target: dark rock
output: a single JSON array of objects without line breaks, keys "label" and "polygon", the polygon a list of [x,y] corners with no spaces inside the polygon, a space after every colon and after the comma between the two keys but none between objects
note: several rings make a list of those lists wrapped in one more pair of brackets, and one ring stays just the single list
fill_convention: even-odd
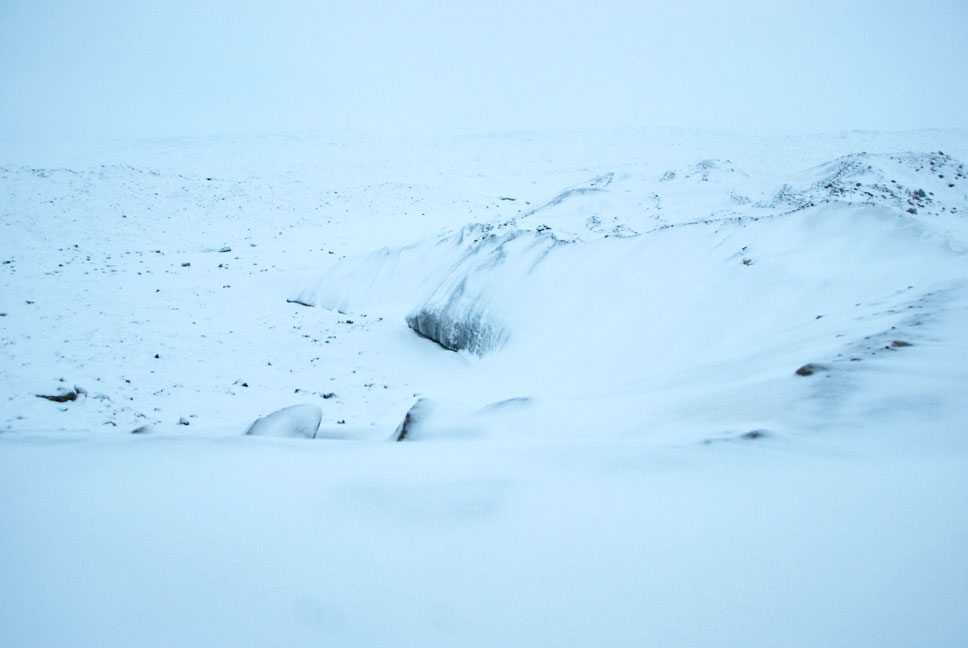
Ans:
[{"label": "dark rock", "polygon": [[729,436],[724,436],[705,439],[701,442],[705,445],[709,445],[714,443],[733,442],[739,440],[755,440],[770,437],[771,433],[766,430],[758,429],[737,435],[730,434]]},{"label": "dark rock", "polygon": [[394,433],[390,440],[399,442],[408,439],[413,439],[415,431],[432,408],[432,402],[425,398],[419,398],[408,411],[403,420]]},{"label": "dark rock", "polygon": [[51,401],[63,403],[64,402],[75,401],[78,396],[78,392],[73,390],[63,394],[53,395],[46,395],[38,394],[37,397],[46,399]]},{"label": "dark rock", "polygon": [[742,434],[740,438],[748,440],[753,440],[768,437],[769,433],[765,430],[753,430]]},{"label": "dark rock", "polygon": [[890,346],[895,348],[908,347],[913,346],[912,344],[905,341],[897,340],[893,340]]},{"label": "dark rock", "polygon": [[257,419],[246,431],[245,435],[258,436],[292,437],[301,438],[315,438],[323,414],[319,407],[312,405],[296,405],[278,410],[264,417]]},{"label": "dark rock", "polygon": [[828,369],[824,366],[819,364],[813,363],[808,363],[798,368],[795,372],[796,375],[803,376],[809,376],[821,371],[825,371]]}]

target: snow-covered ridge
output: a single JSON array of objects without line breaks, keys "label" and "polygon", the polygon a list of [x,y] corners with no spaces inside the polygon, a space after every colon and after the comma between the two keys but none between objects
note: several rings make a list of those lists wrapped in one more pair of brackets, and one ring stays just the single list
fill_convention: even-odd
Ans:
[{"label": "snow-covered ridge", "polygon": [[[897,276],[907,265],[903,260],[864,255],[864,240],[889,239],[891,246],[907,247],[907,258],[934,254],[938,243],[959,253],[968,241],[964,212],[968,206],[964,165],[941,152],[924,154],[874,155],[863,153],[845,156],[799,174],[776,189],[764,190],[727,161],[705,160],[648,182],[629,174],[608,173],[567,189],[515,218],[492,223],[479,223],[405,247],[380,250],[364,257],[335,263],[316,283],[296,294],[297,300],[347,312],[376,311],[391,317],[405,317],[410,328],[448,348],[483,355],[504,347],[516,337],[529,340],[529,350],[541,345],[540,334],[525,331],[546,323],[558,331],[573,344],[588,346],[577,338],[590,334],[622,338],[624,329],[638,327],[658,333],[643,312],[641,299],[661,294],[660,285],[686,273],[747,273],[737,280],[742,287],[770,272],[795,274],[799,280],[817,285],[853,276],[867,264],[877,264],[883,292],[909,285]],[[806,254],[824,260],[831,249],[842,249],[847,241],[856,241],[856,247],[830,271],[797,271],[791,260]],[[583,325],[582,312],[604,292],[614,299],[598,313],[606,320],[622,320],[616,326]],[[701,290],[675,299],[699,300],[683,312],[686,321],[670,321],[661,336],[670,336],[703,310]],[[779,299],[787,284],[770,282],[757,295],[759,309]],[[684,239],[673,231],[686,225],[703,228]],[[683,253],[669,259],[667,250],[683,247]],[[858,292],[855,301],[877,296]],[[764,220],[754,231],[747,225]]]}]

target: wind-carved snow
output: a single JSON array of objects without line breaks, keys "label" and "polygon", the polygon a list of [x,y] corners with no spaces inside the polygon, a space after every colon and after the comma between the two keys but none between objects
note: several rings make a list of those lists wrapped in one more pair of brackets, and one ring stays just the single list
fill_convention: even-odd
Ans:
[{"label": "wind-carved snow", "polygon": [[312,287],[299,293],[293,300],[347,312],[358,312],[375,306],[398,317],[404,309],[407,324],[416,332],[451,350],[462,350],[481,355],[499,348],[507,342],[509,335],[499,304],[492,299],[495,292],[514,291],[551,250],[564,243],[549,232],[524,230],[507,225],[471,224],[454,233],[395,250],[384,249],[335,270]]},{"label": "wind-carved snow", "polygon": [[[493,223],[479,223],[403,248],[380,250],[360,259],[338,262],[316,284],[298,295],[300,301],[348,312],[368,311],[403,318],[412,330],[448,349],[484,356],[512,346],[516,357],[555,366],[566,349],[581,349],[620,364],[615,374],[633,376],[630,366],[647,375],[658,357],[680,365],[702,364],[704,347],[712,349],[727,332],[740,355],[761,353],[764,341],[812,314],[798,314],[795,302],[778,314],[776,305],[790,302],[788,285],[820,293],[829,282],[843,286],[819,301],[833,311],[905,286],[929,274],[955,279],[957,265],[936,249],[938,242],[957,250],[964,243],[964,193],[952,183],[962,180],[963,166],[945,154],[862,155],[848,155],[791,178],[777,189],[763,191],[729,161],[705,160],[648,182],[628,174],[605,173],[568,189],[514,218]],[[740,318],[709,325],[703,311],[721,312],[722,301],[742,302],[760,326],[744,326]],[[649,362],[621,357],[632,342],[631,331],[660,344]],[[677,340],[685,334],[691,340],[691,352],[676,361],[669,353],[684,353]],[[688,290],[670,293],[666,287],[693,276]],[[696,201],[706,199],[707,215],[697,219]],[[844,276],[843,259],[830,258],[832,249],[845,255],[850,274]],[[884,249],[904,250],[897,257],[883,257]],[[703,232],[676,233],[699,226]],[[873,240],[883,241],[882,248],[871,248]]]}]

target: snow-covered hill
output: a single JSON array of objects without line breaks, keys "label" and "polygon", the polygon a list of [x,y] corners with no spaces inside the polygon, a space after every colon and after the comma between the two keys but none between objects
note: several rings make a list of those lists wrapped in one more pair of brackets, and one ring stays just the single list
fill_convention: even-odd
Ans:
[{"label": "snow-covered hill", "polygon": [[[672,426],[670,438],[685,441],[696,434],[714,436],[724,430],[765,428],[787,432],[864,422],[839,415],[835,423],[822,414],[848,390],[860,402],[876,397],[863,389],[867,365],[891,372],[906,364],[902,352],[941,335],[955,358],[966,349],[955,335],[965,304],[968,196],[964,165],[941,152],[892,155],[848,155],[795,175],[777,188],[759,185],[729,162],[704,160],[656,179],[609,172],[567,189],[510,219],[477,223],[403,247],[382,249],[354,259],[340,260],[292,299],[301,304],[323,306],[348,315],[372,312],[399,322],[446,348],[484,356],[462,383],[453,383],[445,399],[483,401],[541,396],[540,415],[525,416],[515,434],[587,432],[593,419],[598,435],[648,435]],[[902,401],[901,410],[910,410],[910,400],[937,401],[937,385],[927,381]],[[818,367],[811,381],[796,380],[794,370],[810,362]],[[954,389],[944,404],[952,413],[960,409],[960,395]],[[723,402],[711,420],[700,403]],[[805,416],[802,408],[809,401],[818,412]],[[593,396],[608,399],[608,405],[592,406]]]},{"label": "snow-covered hill", "polygon": [[280,138],[165,140],[48,159],[0,160],[0,583],[10,595],[0,614],[0,645],[905,645],[956,645],[965,641],[968,442],[968,368],[968,135],[953,131],[756,138],[679,130],[394,140],[318,133]]}]

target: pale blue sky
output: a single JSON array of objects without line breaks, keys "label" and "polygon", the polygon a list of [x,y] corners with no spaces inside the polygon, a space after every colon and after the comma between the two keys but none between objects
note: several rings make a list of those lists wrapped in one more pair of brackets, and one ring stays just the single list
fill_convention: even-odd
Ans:
[{"label": "pale blue sky", "polygon": [[264,2],[0,0],[0,133],[62,137],[267,132],[305,128],[484,131],[549,127],[678,126],[724,129],[825,130],[968,126],[968,4],[962,0],[807,2],[757,1],[745,2],[529,2],[525,0],[374,2]]}]

